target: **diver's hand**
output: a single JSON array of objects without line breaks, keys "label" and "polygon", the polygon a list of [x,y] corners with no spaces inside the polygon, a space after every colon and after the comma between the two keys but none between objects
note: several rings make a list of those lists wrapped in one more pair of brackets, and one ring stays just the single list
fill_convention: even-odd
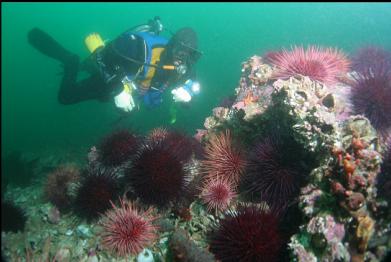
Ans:
[{"label": "diver's hand", "polygon": [[200,84],[197,82],[190,79],[188,79],[184,84],[184,85],[172,90],[171,93],[173,94],[173,98],[175,102],[189,102],[191,99],[193,95],[195,95],[199,94],[200,90]]},{"label": "diver's hand", "polygon": [[126,112],[131,112],[135,106],[135,103],[133,98],[129,91],[124,90],[118,95],[114,97],[115,105],[119,108]]},{"label": "diver's hand", "polygon": [[173,94],[173,100],[176,102],[189,102],[191,99],[192,98],[189,92],[183,87],[179,87],[179,88],[174,89],[170,92]]}]

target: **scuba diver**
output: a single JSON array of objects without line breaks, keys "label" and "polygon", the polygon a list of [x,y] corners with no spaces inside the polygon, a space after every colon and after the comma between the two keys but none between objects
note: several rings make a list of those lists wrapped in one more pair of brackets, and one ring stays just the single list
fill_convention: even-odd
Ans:
[{"label": "scuba diver", "polygon": [[[164,29],[158,16],[146,24],[140,25],[128,30],[109,43],[104,43],[99,35],[94,33],[86,37],[85,44],[92,54],[80,64],[80,58],[63,47],[48,34],[36,27],[28,32],[28,40],[30,44],[42,53],[61,62],[64,67],[64,73],[58,94],[58,99],[61,104],[69,105],[92,99],[104,101],[114,98],[116,107],[126,112],[130,112],[141,103],[151,107],[159,105],[162,101],[162,93],[170,87],[174,102],[189,102],[193,96],[199,93],[200,85],[195,79],[194,65],[202,54],[197,48],[197,34],[190,28],[182,28],[175,33],[170,40],[159,35]],[[79,71],[87,71],[91,75],[83,80],[77,81]]]}]

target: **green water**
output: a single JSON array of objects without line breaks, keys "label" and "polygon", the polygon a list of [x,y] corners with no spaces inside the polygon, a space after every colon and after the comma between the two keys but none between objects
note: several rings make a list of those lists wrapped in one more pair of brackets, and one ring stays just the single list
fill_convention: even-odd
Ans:
[{"label": "green water", "polygon": [[[371,3],[315,3],[163,3],[2,3],[2,153],[14,150],[36,153],[61,150],[72,152],[72,150],[87,149],[98,142],[100,138],[116,128],[131,127],[141,133],[158,126],[171,126],[193,134],[196,128],[202,128],[204,120],[223,97],[233,93],[240,77],[241,63],[254,54],[262,55],[267,51],[300,44],[313,44],[339,47],[349,54],[364,45],[371,44],[379,45],[387,49],[391,49],[391,3]],[[99,32],[104,39],[111,39],[131,27],[145,22],[157,15],[160,16],[165,27],[173,31],[185,26],[193,27],[199,36],[199,47],[205,53],[197,64],[197,75],[202,87],[202,93],[187,107],[177,107],[176,124],[170,125],[171,100],[168,94],[161,108],[153,110],[144,110],[136,113],[116,124],[119,114],[114,107],[114,103],[105,103],[90,101],[68,106],[60,105],[57,101],[57,93],[61,75],[61,68],[58,62],[40,54],[27,43],[27,32],[33,27],[39,27],[50,34],[67,48],[83,57],[88,56],[88,51],[84,45],[84,39],[90,32]]]}]

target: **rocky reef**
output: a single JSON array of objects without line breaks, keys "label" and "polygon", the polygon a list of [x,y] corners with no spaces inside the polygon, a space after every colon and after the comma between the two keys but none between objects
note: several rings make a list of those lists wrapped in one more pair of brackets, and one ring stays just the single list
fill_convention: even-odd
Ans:
[{"label": "rocky reef", "polygon": [[[297,202],[303,218],[288,241],[289,258],[295,261],[380,261],[391,248],[390,214],[388,204],[377,196],[377,177],[381,170],[382,159],[385,153],[385,144],[367,118],[361,115],[352,115],[349,102],[349,85],[340,82],[331,87],[305,76],[297,76],[286,79],[271,79],[273,67],[263,61],[262,57],[255,56],[243,63],[242,74],[236,93],[236,102],[231,108],[215,108],[212,115],[204,122],[205,130],[198,132],[205,141],[212,134],[227,128],[235,131],[236,135],[249,147],[257,138],[271,132],[288,132],[316,162],[306,179],[306,183],[301,189]],[[279,123],[275,124],[271,119],[277,119]],[[345,77],[349,79],[349,74]]]},{"label": "rocky reef", "polygon": [[[379,193],[378,176],[390,169],[381,169],[386,153],[386,143],[366,117],[352,114],[350,102],[350,88],[351,72],[337,78],[342,80],[326,84],[307,75],[297,74],[281,79],[275,77],[276,66],[263,57],[253,56],[243,63],[241,75],[233,103],[214,108],[204,122],[204,129],[198,129],[193,138],[165,128],[158,128],[146,135],[125,132],[109,135],[100,145],[92,146],[83,163],[79,163],[80,175],[84,180],[67,182],[67,190],[55,191],[68,201],[71,208],[63,210],[43,197],[45,181],[26,189],[8,189],[5,196],[25,208],[28,218],[24,232],[2,232],[2,254],[12,261],[34,261],[40,259],[68,261],[204,261],[257,261],[261,258],[267,258],[271,261],[382,261],[391,249],[391,214],[388,199]],[[82,194],[83,203],[93,219],[86,221],[75,212],[77,194]],[[96,183],[109,172],[111,181],[117,186],[107,190],[108,182]],[[107,206],[107,213],[100,212],[94,198]],[[102,243],[102,235],[108,245],[118,252],[113,252]],[[127,239],[126,230],[139,233]],[[122,221],[133,221],[133,229]],[[87,177],[93,180],[80,186]],[[102,217],[107,226],[102,228]],[[113,202],[124,203],[115,207]]]}]

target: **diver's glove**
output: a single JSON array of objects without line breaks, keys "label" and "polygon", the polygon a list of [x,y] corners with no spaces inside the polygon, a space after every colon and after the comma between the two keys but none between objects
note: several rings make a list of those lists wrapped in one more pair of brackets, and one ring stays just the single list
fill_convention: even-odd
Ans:
[{"label": "diver's glove", "polygon": [[173,100],[176,102],[189,102],[192,98],[193,95],[198,94],[200,90],[200,86],[199,83],[189,79],[184,84],[184,85],[172,90],[171,92],[173,95]]},{"label": "diver's glove", "polygon": [[135,106],[135,103],[131,93],[132,93],[132,89],[129,88],[129,86],[125,85],[124,84],[124,88],[122,92],[116,96],[114,97],[115,105],[119,108],[126,112],[131,112]]}]

